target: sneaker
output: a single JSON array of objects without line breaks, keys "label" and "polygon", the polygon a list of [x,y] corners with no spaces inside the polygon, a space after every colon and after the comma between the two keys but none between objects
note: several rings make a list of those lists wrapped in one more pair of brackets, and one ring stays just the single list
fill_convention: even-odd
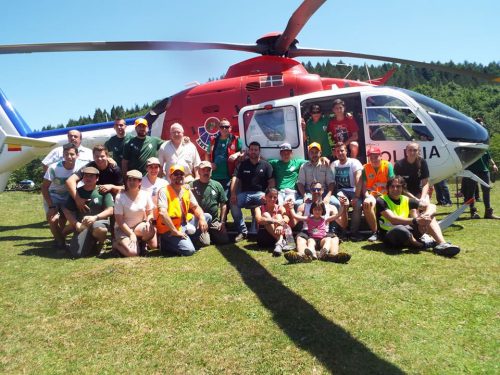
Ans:
[{"label": "sneaker", "polygon": [[343,252],[340,252],[336,254],[327,254],[327,260],[336,263],[346,263],[351,259],[351,255],[347,253]]},{"label": "sneaker", "polygon": [[304,260],[303,256],[302,256],[296,251],[289,251],[284,254],[285,259],[290,263],[302,263]]},{"label": "sneaker", "polygon": [[293,246],[287,243],[287,241],[283,239],[282,242],[282,251],[285,252],[290,251],[295,249],[295,243]]},{"label": "sneaker", "polygon": [[369,242],[374,242],[378,241],[378,236],[377,232],[373,232],[371,236],[366,240]]},{"label": "sneaker", "polygon": [[423,245],[422,247],[423,249],[427,249],[434,248],[435,247],[437,243],[436,242],[431,236],[427,234],[423,234],[418,241],[419,242]]},{"label": "sneaker", "polygon": [[305,256],[312,257],[310,258],[315,259],[317,260],[318,258],[315,250],[312,250],[308,248],[307,247],[304,251]]},{"label": "sneaker", "polygon": [[460,252],[460,248],[457,246],[450,244],[452,243],[446,242],[448,243],[443,243],[438,245],[434,247],[433,251],[438,255],[444,256],[447,257],[452,257],[456,255]]},{"label": "sneaker", "polygon": [[241,232],[243,233],[240,233],[236,236],[234,240],[235,242],[236,243],[241,241],[247,239],[248,235],[246,232]]},{"label": "sneaker", "polygon": [[277,241],[275,245],[275,247],[272,253],[273,257],[278,257],[282,255],[283,253],[283,245],[282,241]]},{"label": "sneaker", "polygon": [[327,260],[328,250],[326,248],[322,248],[319,253],[318,258],[320,260]]}]

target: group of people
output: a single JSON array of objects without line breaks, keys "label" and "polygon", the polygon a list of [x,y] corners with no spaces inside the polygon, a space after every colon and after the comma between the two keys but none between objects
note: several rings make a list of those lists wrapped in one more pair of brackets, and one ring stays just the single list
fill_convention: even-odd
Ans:
[{"label": "group of people", "polygon": [[[350,255],[340,250],[339,233],[347,234],[354,241],[363,239],[359,230],[363,214],[371,234],[367,241],[381,240],[392,247],[432,248],[438,255],[455,256],[460,248],[446,242],[434,217],[436,208],[429,200],[429,172],[425,160],[420,156],[418,143],[411,142],[407,145],[404,158],[393,165],[381,158],[381,148],[373,147],[367,152],[368,163],[362,165],[357,158],[357,126],[352,116],[345,115],[345,105],[340,99],[333,103],[334,120],[325,126],[336,134],[333,148],[322,138],[326,132],[313,129],[323,120],[319,106],[311,106],[311,119],[304,128],[308,138],[307,159],[292,158],[292,146],[286,142],[280,145],[280,159],[263,160],[258,142],[252,142],[244,152],[241,141],[233,132],[229,120],[223,119],[202,160],[195,145],[186,137],[181,124],[173,124],[170,129],[170,139],[166,141],[148,135],[148,121],[142,118],[135,120],[135,136],[126,133],[125,120],[117,119],[114,126],[116,134],[103,145],[97,145],[91,150],[81,146],[82,134],[77,130],[68,131],[68,143],[52,151],[43,161],[46,170],[42,190],[48,222],[57,247],[67,249],[65,237],[73,233],[68,249],[75,258],[99,253],[110,232],[114,250],[125,256],[138,256],[158,247],[162,255],[191,255],[204,246],[232,242],[226,227],[228,212],[232,215],[235,233],[234,243],[247,239],[249,232],[241,209],[250,209],[258,230],[257,243],[262,247],[270,247],[274,256],[284,256],[290,263],[309,262],[316,259],[341,263],[349,262]],[[349,207],[352,211],[349,228]]]}]

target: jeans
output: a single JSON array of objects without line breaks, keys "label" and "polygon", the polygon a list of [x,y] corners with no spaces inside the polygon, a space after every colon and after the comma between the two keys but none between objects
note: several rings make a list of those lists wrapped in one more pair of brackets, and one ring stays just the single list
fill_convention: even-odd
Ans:
[{"label": "jeans", "polygon": [[442,180],[442,181],[434,185],[434,187],[436,194],[436,198],[438,203],[443,205],[448,204],[452,204],[451,198],[447,182],[446,180]]},{"label": "jeans", "polygon": [[231,205],[231,213],[233,217],[234,222],[237,228],[238,233],[248,233],[243,217],[242,208],[251,208],[256,207],[262,205],[262,200],[264,193],[260,191],[249,191],[245,192],[241,192],[237,194],[237,205]]},{"label": "jeans", "polygon": [[[171,255],[190,256],[194,254],[197,250],[193,242],[201,242],[204,246],[205,244],[201,237],[205,236],[207,234],[202,234],[198,228],[195,233],[187,238],[175,236],[173,236],[168,232],[160,235],[160,250],[163,255]],[[189,223],[197,228],[198,224],[198,219],[194,217]],[[209,225],[212,219],[210,214],[206,213],[204,215],[206,220]],[[181,229],[184,233],[185,229],[185,225]],[[209,245],[209,239],[208,242]]]}]

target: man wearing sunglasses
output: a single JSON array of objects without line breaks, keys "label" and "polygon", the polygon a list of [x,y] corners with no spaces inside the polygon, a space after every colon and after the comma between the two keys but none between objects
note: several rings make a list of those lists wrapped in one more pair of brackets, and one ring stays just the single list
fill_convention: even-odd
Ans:
[{"label": "man wearing sunglasses", "polygon": [[230,123],[227,119],[222,119],[218,127],[219,131],[216,135],[211,137],[209,146],[204,159],[212,164],[212,179],[220,183],[227,193],[228,192],[230,179],[233,173],[240,156],[241,156],[242,143],[240,138],[232,134],[232,127]]},{"label": "man wearing sunglasses", "polygon": [[[386,245],[397,248],[407,247],[419,249],[432,248],[435,254],[447,257],[452,257],[460,252],[460,248],[445,241],[439,225],[434,216],[436,212],[436,206],[433,204],[423,204],[418,200],[402,194],[406,187],[405,179],[401,176],[396,176],[389,179],[387,183],[387,193],[377,198],[376,203],[377,218],[379,221],[379,236]],[[430,235],[434,240],[427,242],[416,239],[421,237],[425,234]]]}]

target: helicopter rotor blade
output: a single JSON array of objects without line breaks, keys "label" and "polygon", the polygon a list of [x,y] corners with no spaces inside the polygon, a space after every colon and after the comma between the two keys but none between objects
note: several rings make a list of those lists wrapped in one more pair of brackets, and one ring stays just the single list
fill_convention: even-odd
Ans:
[{"label": "helicopter rotor blade", "polygon": [[422,68],[426,68],[460,75],[469,76],[494,83],[500,83],[500,77],[495,75],[457,68],[452,67],[450,66],[405,59],[383,56],[336,50],[311,49],[309,48],[299,48],[289,51],[289,57],[293,58],[298,57],[346,57],[367,59],[381,61],[411,65]]},{"label": "helicopter rotor blade", "polygon": [[45,52],[70,52],[93,51],[103,51],[154,50],[188,51],[205,50],[212,50],[217,49],[259,53],[257,45],[222,43],[197,42],[161,41],[126,41],[108,42],[99,41],[95,42],[54,43],[29,44],[0,45],[0,54],[40,53]]},{"label": "helicopter rotor blade", "polygon": [[299,33],[313,14],[320,8],[326,0],[305,0],[296,10],[292,15],[289,20],[285,30],[276,41],[275,48],[276,55],[283,56],[288,50],[291,44],[292,44]]}]

